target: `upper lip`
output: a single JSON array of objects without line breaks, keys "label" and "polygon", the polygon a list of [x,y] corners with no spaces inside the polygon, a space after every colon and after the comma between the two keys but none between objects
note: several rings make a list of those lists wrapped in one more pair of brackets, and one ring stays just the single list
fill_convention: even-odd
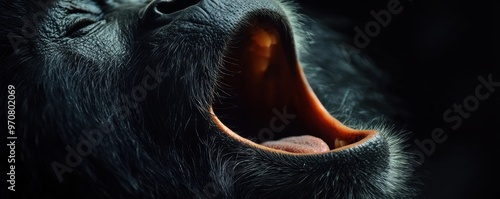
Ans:
[{"label": "upper lip", "polygon": [[265,128],[269,129],[276,111],[285,109],[296,114],[297,118],[282,130],[274,135],[274,138],[281,138],[293,135],[311,135],[321,138],[334,151],[352,147],[362,143],[376,135],[376,131],[370,130],[355,130],[344,125],[330,114],[323,106],[309,85],[297,59],[293,38],[290,28],[287,24],[273,20],[254,19],[249,21],[251,26],[240,29],[234,36],[224,57],[226,62],[220,74],[217,97],[215,102],[210,108],[213,120],[226,135],[241,142],[263,150],[297,155],[286,151],[278,150],[261,145],[262,140],[252,141],[248,137],[260,137],[256,133],[261,129]]}]

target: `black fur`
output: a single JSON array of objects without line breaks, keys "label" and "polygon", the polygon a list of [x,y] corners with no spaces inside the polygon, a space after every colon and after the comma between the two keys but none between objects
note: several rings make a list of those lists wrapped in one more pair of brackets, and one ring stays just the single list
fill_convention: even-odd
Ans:
[{"label": "black fur", "polygon": [[[7,93],[7,84],[16,86],[17,111],[16,120],[18,137],[17,190],[26,198],[146,198],[408,198],[416,195],[412,176],[413,164],[403,146],[404,137],[384,119],[399,111],[390,105],[393,99],[380,90],[385,77],[369,60],[357,55],[349,63],[339,45],[348,38],[331,32],[294,12],[290,3],[266,1],[203,0],[195,6],[183,10],[169,21],[147,21],[140,18],[141,10],[147,6],[147,1],[78,1],[40,0],[48,5],[46,9],[35,1],[13,0],[0,3],[0,33],[1,93]],[[256,18],[280,26],[292,26],[300,59],[311,85],[322,102],[338,119],[355,128],[375,128],[380,132],[377,137],[358,147],[328,154],[305,157],[280,155],[245,146],[222,133],[210,119],[209,108],[217,96],[218,77],[224,72],[221,67],[233,35]],[[95,17],[107,23],[85,33],[66,29],[72,24],[69,12],[79,12],[76,8],[93,11],[98,7],[102,8]],[[36,32],[26,36],[25,24],[33,24]],[[38,22],[34,23],[33,14],[44,13]],[[75,152],[82,159],[74,158]]]}]

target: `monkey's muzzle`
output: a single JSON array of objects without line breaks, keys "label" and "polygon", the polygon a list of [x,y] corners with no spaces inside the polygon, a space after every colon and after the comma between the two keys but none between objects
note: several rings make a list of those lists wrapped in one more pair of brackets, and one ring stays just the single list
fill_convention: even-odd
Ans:
[{"label": "monkey's muzzle", "polygon": [[378,132],[371,130],[355,130],[344,125],[328,112],[317,97],[309,85],[297,57],[290,28],[255,22],[235,35],[229,45],[224,60],[225,64],[221,70],[218,83],[217,98],[211,109],[213,119],[219,128],[230,137],[248,145],[262,149],[282,153],[305,154],[315,154],[351,148],[373,137]]}]

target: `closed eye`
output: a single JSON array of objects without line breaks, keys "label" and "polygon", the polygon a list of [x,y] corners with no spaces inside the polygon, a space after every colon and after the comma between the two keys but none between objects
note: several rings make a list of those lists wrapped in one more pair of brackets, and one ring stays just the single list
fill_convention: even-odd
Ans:
[{"label": "closed eye", "polygon": [[64,36],[69,37],[74,37],[85,34],[94,28],[99,24],[98,22],[102,20],[103,16],[102,10],[98,7],[93,5],[81,5],[79,6],[71,5],[67,11],[67,16],[69,23],[67,26]]},{"label": "closed eye", "polygon": [[81,19],[69,26],[69,27],[66,32],[66,36],[76,36],[80,30],[87,29],[85,28],[92,26],[90,25],[96,24],[97,21],[90,19],[84,18],[82,19]]},{"label": "closed eye", "polygon": [[97,8],[92,7],[88,6],[85,6],[86,9],[82,9],[74,7],[68,11],[68,14],[93,14],[98,15],[100,14],[100,10]]}]

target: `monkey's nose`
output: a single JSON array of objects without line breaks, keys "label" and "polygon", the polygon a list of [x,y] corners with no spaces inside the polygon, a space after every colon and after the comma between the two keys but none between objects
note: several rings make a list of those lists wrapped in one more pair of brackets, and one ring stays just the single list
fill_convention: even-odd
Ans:
[{"label": "monkey's nose", "polygon": [[172,18],[180,11],[184,10],[189,7],[195,5],[201,1],[199,0],[154,0],[147,5],[140,13],[141,19],[147,23],[151,23],[155,20],[159,18]]}]

